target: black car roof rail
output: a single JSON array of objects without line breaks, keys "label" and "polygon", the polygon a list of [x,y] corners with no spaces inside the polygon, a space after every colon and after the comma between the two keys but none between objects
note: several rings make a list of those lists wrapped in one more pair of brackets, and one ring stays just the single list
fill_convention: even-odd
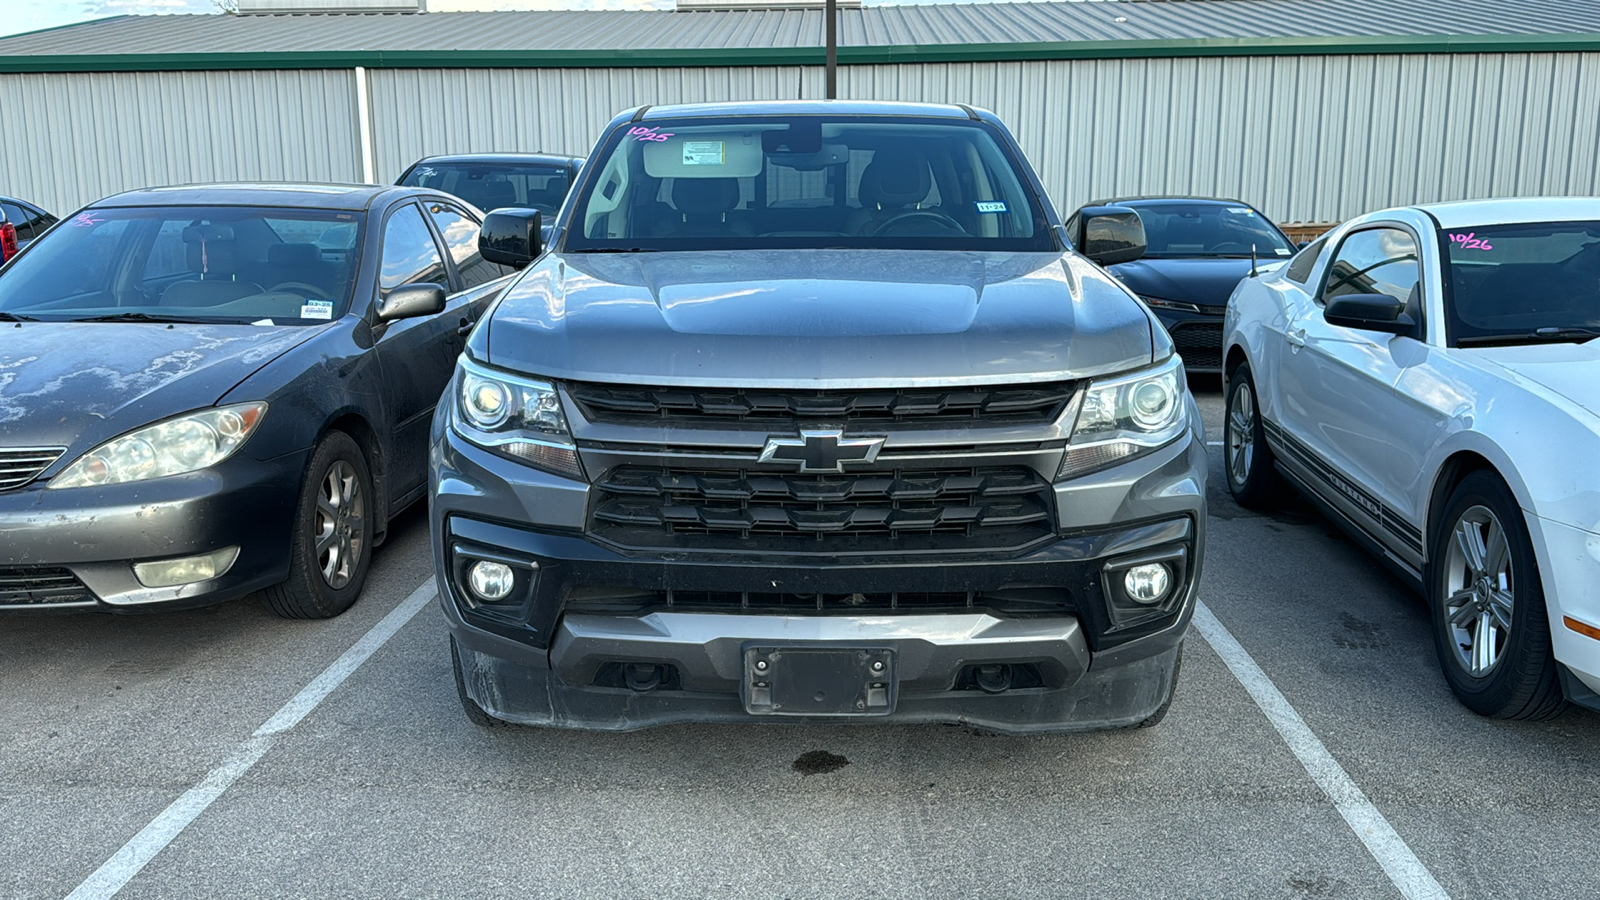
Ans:
[{"label": "black car roof rail", "polygon": [[648,104],[639,107],[630,121],[633,122],[639,122],[652,106]]},{"label": "black car roof rail", "polygon": [[974,121],[978,121],[981,119],[969,105],[957,103],[956,106],[967,114],[970,119]]}]

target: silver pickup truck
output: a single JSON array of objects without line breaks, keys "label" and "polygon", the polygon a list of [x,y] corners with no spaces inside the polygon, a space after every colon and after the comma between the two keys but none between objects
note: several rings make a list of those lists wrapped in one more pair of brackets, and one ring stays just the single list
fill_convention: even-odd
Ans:
[{"label": "silver pickup truck", "polygon": [[536,210],[501,210],[486,218],[479,245],[487,259],[528,268],[477,325],[432,425],[431,527],[437,575],[463,705],[473,721],[624,730],[677,722],[835,720],[959,723],[1008,734],[1154,724],[1170,704],[1199,576],[1205,524],[1205,442],[1180,360],[1152,314],[1097,266],[1138,257],[1145,243],[1137,215],[1115,207],[1087,210],[1070,236],[1008,131],[992,114],[962,106],[840,102],[774,102],[639,108],[619,115],[604,132],[554,225],[546,253]]}]

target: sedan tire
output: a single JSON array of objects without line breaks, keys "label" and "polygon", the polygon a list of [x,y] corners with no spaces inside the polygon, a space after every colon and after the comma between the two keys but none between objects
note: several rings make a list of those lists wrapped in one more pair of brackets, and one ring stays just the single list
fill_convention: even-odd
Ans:
[{"label": "sedan tire", "polygon": [[1273,508],[1281,502],[1288,490],[1288,486],[1276,469],[1274,455],[1267,445],[1253,378],[1248,364],[1242,362],[1229,375],[1224,417],[1223,466],[1230,492],[1240,505],[1250,509],[1261,510]]},{"label": "sedan tire", "polygon": [[371,562],[374,526],[372,478],[364,453],[352,438],[340,431],[331,431],[318,443],[310,458],[297,507],[288,580],[263,592],[261,596],[270,610],[285,618],[313,619],[335,617],[349,608],[358,598]]},{"label": "sedan tire", "polygon": [[1483,716],[1507,719],[1545,719],[1561,713],[1566,705],[1558,679],[1543,591],[1524,516],[1509,488],[1491,471],[1469,473],[1451,494],[1433,535],[1428,594],[1438,655],[1444,678],[1463,705]]}]

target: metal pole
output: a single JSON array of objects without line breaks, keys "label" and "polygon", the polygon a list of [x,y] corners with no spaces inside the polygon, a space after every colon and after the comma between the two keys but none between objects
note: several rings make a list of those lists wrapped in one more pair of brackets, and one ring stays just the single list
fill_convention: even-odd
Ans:
[{"label": "metal pole", "polygon": [[837,80],[836,76],[837,58],[837,35],[836,31],[837,11],[837,0],[826,0],[825,8],[826,26],[826,99],[837,99]]}]

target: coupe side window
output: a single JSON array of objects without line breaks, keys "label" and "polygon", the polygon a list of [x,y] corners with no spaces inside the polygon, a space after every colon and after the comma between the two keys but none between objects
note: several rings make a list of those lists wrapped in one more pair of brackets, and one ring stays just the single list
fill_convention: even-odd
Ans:
[{"label": "coupe side window", "polygon": [[1328,299],[1350,294],[1386,294],[1404,303],[1409,301],[1420,280],[1420,272],[1416,242],[1408,232],[1395,228],[1373,228],[1352,233],[1342,243],[1329,269],[1326,282],[1319,301],[1325,304]]},{"label": "coupe side window", "polygon": [[1292,259],[1287,268],[1286,275],[1289,279],[1303,285],[1307,284],[1313,270],[1326,244],[1326,238],[1324,237],[1305,247]]},{"label": "coupe side window", "polygon": [[428,207],[436,225],[444,240],[462,282],[462,289],[469,289],[500,277],[510,271],[483,259],[478,248],[479,224],[463,212],[445,204],[431,203]]},{"label": "coupe side window", "polygon": [[399,286],[416,283],[432,283],[444,286],[448,281],[445,265],[434,237],[416,206],[412,203],[396,211],[389,219],[385,227],[380,278],[380,299]]}]

